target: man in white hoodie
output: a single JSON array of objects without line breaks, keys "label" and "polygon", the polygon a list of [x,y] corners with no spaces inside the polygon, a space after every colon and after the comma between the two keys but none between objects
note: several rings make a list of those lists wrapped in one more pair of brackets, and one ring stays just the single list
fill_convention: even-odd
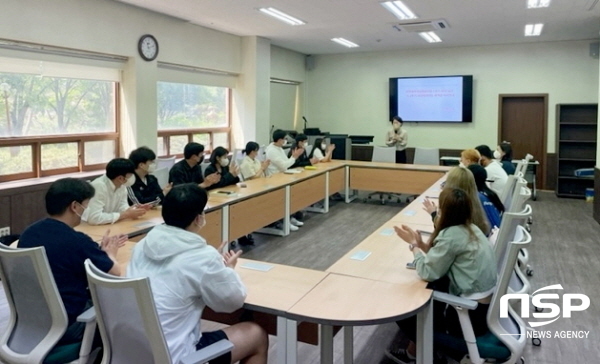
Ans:
[{"label": "man in white hoodie", "polygon": [[206,191],[196,184],[192,183],[175,186],[163,200],[162,214],[165,224],[155,227],[135,246],[127,272],[127,277],[149,277],[158,314],[173,362],[178,364],[182,357],[222,339],[229,339],[234,345],[233,351],[213,360],[209,364],[228,364],[240,361],[250,364],[267,364],[268,339],[264,330],[255,323],[244,322],[213,332],[201,332],[200,320],[204,307],[208,306],[216,312],[232,312],[242,307],[246,296],[246,289],[234,268],[241,251],[221,254],[198,234],[206,222],[204,211],[208,198]]}]

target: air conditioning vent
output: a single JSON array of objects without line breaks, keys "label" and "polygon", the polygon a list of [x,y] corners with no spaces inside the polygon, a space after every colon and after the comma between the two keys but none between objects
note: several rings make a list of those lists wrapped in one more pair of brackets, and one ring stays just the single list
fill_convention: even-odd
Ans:
[{"label": "air conditioning vent", "polygon": [[446,20],[442,19],[436,19],[438,20],[425,21],[421,21],[405,22],[394,25],[395,29],[402,32],[427,32],[439,30],[443,30],[449,28],[449,25]]}]

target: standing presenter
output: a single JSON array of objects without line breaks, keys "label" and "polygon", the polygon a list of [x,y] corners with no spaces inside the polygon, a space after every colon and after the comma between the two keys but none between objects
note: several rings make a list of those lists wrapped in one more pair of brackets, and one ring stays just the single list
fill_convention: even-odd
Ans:
[{"label": "standing presenter", "polygon": [[396,147],[396,163],[400,163],[407,164],[406,149],[408,139],[408,134],[406,130],[402,129],[403,122],[400,116],[394,116],[391,121],[392,125],[392,129],[387,132],[386,139],[386,145],[389,147]]}]

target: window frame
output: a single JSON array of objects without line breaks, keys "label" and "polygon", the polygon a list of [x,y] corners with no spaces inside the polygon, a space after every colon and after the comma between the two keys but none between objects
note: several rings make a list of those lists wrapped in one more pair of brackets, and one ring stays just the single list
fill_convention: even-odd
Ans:
[{"label": "window frame", "polygon": [[[120,126],[121,122],[120,115],[120,82],[114,81],[115,123],[115,132],[87,133],[60,135],[33,136],[17,137],[0,137],[0,147],[6,147],[29,146],[32,151],[32,161],[33,171],[29,172],[23,172],[4,175],[0,175],[0,182],[6,182],[32,178],[38,178],[62,174],[84,172],[100,170],[105,168],[107,163],[103,163],[90,165],[85,165],[85,143],[93,141],[114,141],[115,149],[115,156],[120,156]],[[42,145],[49,144],[59,144],[62,143],[77,143],[78,149],[77,166],[46,170],[42,171]]]},{"label": "window frame", "polygon": [[159,156],[157,152],[157,157],[166,158],[174,156],[177,158],[183,158],[184,156],[183,150],[172,153],[170,146],[170,138],[174,136],[187,136],[188,140],[188,143],[192,142],[194,134],[209,134],[209,146],[206,146],[205,153],[211,153],[214,146],[214,133],[227,133],[228,137],[228,141],[226,148],[231,151],[232,140],[231,139],[231,126],[232,122],[231,117],[232,113],[231,112],[232,107],[231,103],[232,97],[232,89],[228,87],[226,94],[226,116],[227,126],[206,128],[167,129],[157,130],[157,138],[163,138],[164,151],[167,153]]}]

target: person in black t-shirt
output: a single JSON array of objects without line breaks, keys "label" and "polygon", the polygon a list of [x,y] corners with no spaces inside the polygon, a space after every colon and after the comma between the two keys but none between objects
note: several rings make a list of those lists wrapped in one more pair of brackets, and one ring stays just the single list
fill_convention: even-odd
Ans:
[{"label": "person in black t-shirt", "polygon": [[58,179],[51,185],[45,196],[46,210],[50,216],[33,224],[26,229],[21,236],[18,244],[18,248],[44,247],[55,282],[67,313],[69,326],[57,346],[82,341],[85,323],[76,322],[76,318],[92,304],[84,265],[84,260],[89,259],[102,271],[115,275],[121,275],[121,270],[116,260],[117,250],[128,240],[126,235],[109,236],[108,229],[99,245],[88,236],[73,229],[81,223],[81,217],[94,193],[94,189],[91,184],[81,180],[70,178]]},{"label": "person in black t-shirt", "polygon": [[210,158],[210,165],[206,168],[205,173],[206,178],[211,175],[216,173],[220,175],[220,180],[216,183],[208,187],[207,190],[224,187],[238,183],[240,180],[238,176],[239,172],[239,166],[235,165],[230,168],[229,165],[228,150],[222,147],[216,147],[213,151]]},{"label": "person in black t-shirt", "polygon": [[173,183],[173,186],[186,183],[196,183],[201,187],[206,189],[213,184],[219,182],[220,178],[219,174],[215,173],[208,175],[204,178],[200,165],[203,161],[204,157],[204,147],[202,144],[191,142],[184,147],[184,159],[176,163],[169,172],[169,183]]},{"label": "person in black t-shirt", "polygon": [[164,200],[164,196],[171,190],[173,184],[169,183],[165,188],[161,188],[156,177],[152,174],[156,169],[156,162],[155,164],[156,154],[149,148],[144,146],[134,150],[130,153],[129,158],[135,166],[135,183],[130,187],[137,201],[132,201],[132,196],[128,196],[128,201],[130,205],[153,203],[159,204]]},{"label": "person in black t-shirt", "polygon": [[308,141],[308,137],[304,134],[298,134],[295,139],[295,142],[290,149],[288,153],[289,158],[299,147],[305,150],[299,157],[297,157],[295,162],[290,168],[302,167],[316,164],[320,161],[314,157],[309,159],[306,152],[306,149]]}]

